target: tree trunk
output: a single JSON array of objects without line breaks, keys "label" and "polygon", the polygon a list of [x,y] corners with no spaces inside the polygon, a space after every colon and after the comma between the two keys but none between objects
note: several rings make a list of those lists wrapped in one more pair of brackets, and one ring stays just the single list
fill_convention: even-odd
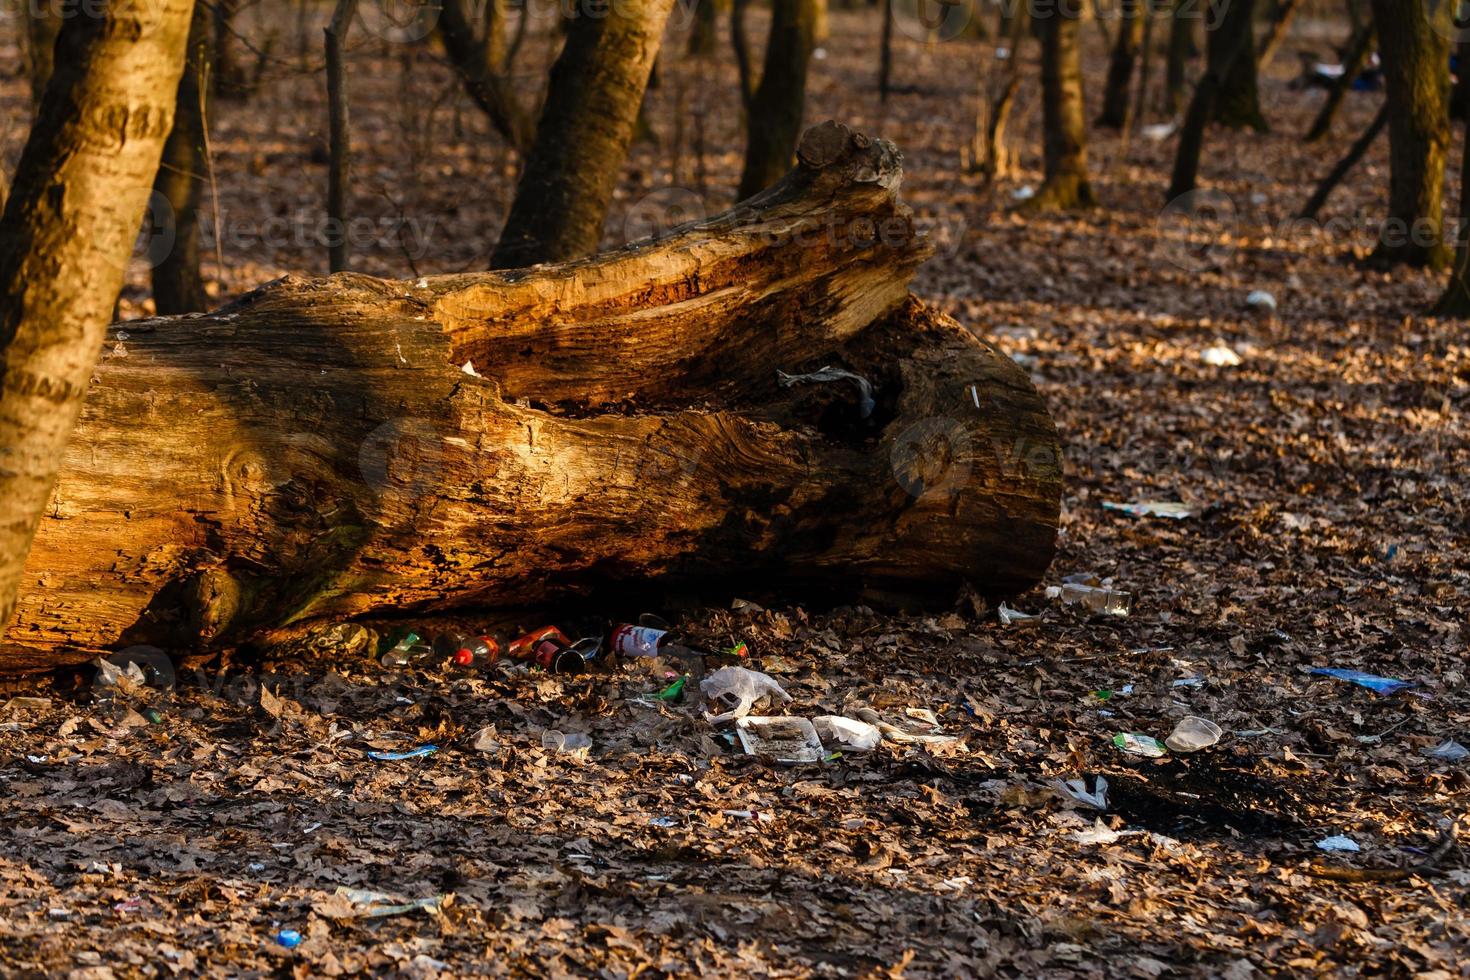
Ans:
[{"label": "tree trunk", "polygon": [[1303,0],[1282,0],[1277,6],[1276,15],[1267,34],[1260,47],[1257,58],[1257,72],[1263,72],[1270,66],[1289,33],[1292,25],[1303,4]]},{"label": "tree trunk", "polygon": [[[51,494],[67,443],[82,406],[169,130],[193,5],[191,0],[159,0],[148,4],[98,3],[88,16],[68,17],[58,38],[56,62],[19,164],[0,226],[0,628],[10,620],[28,549]],[[139,427],[142,415],[118,420]]]},{"label": "tree trunk", "polygon": [[748,119],[749,110],[754,97],[757,81],[753,74],[745,16],[749,0],[732,0],[730,19],[732,48],[737,67],[739,92],[742,106]]},{"label": "tree trunk", "polygon": [[1182,107],[1186,83],[1186,72],[1189,59],[1194,48],[1193,33],[1195,19],[1186,0],[1173,0],[1166,70],[1166,111],[1171,116],[1177,116]]},{"label": "tree trunk", "polygon": [[1128,121],[1130,102],[1130,88],[1136,63],[1143,43],[1146,12],[1140,8],[1146,6],[1149,0],[1122,0],[1121,12],[1122,18],[1112,51],[1104,92],[1102,109],[1096,124],[1104,128],[1122,129]]},{"label": "tree trunk", "polygon": [[1029,203],[1032,208],[1065,209],[1096,206],[1096,201],[1088,178],[1086,147],[1086,121],[1080,62],[1078,29],[1080,0],[1060,0],[1054,9],[1041,18],[1044,149],[1045,179],[1043,186]]},{"label": "tree trunk", "polygon": [[573,20],[563,49],[552,69],[547,98],[507,222],[492,260],[493,268],[509,268],[579,257],[595,252],[601,240],[606,214],[635,129],[641,104],[673,0],[626,0],[609,4],[603,16],[579,16]]},{"label": "tree trunk", "polygon": [[880,101],[886,102],[890,93],[892,62],[892,39],[894,14],[891,0],[882,0],[882,24],[880,46],[879,86]]},{"label": "tree trunk", "polygon": [[[1438,316],[1463,318],[1470,317],[1470,236],[1470,197],[1470,98],[1462,109],[1466,114],[1466,145],[1462,152],[1459,219],[1456,227],[1454,260],[1448,285],[1432,312]],[[1461,61],[1461,72],[1470,71],[1470,66]]]},{"label": "tree trunk", "polygon": [[714,55],[717,49],[717,19],[718,13],[717,0],[695,0],[694,18],[687,44],[687,54],[696,57],[709,57]]},{"label": "tree trunk", "polygon": [[808,63],[814,46],[812,33],[816,0],[774,0],[770,31],[761,78],[750,107],[745,158],[737,196],[741,199],[749,197],[780,179],[790,168],[801,132],[805,103]]},{"label": "tree trunk", "polygon": [[176,315],[207,310],[209,304],[200,270],[200,238],[197,216],[207,174],[204,146],[205,109],[203,103],[210,66],[209,60],[212,25],[209,9],[202,5],[195,8],[190,29],[185,68],[178,85],[174,120],[153,185],[154,233],[150,238],[148,258],[153,265],[152,284],[156,310],[159,315]]},{"label": "tree trunk", "polygon": [[[1180,131],[1180,138],[1167,199],[1171,201],[1195,189],[1206,130],[1210,122],[1216,115],[1216,105],[1235,60],[1242,57],[1253,58],[1251,35],[1248,31],[1230,30],[1239,26],[1230,22],[1236,6],[1227,4],[1223,9],[1210,7],[1211,14],[1215,19],[1207,24],[1211,56],[1205,72],[1197,84]],[[1230,44],[1226,45],[1217,40],[1217,34],[1229,34]]]},{"label": "tree trunk", "polygon": [[1269,128],[1259,106],[1257,68],[1253,35],[1254,0],[1229,0],[1213,29],[1209,31],[1207,53],[1211,68],[1218,64],[1221,81],[1215,101],[1212,121],[1236,130],[1248,128],[1265,133]]},{"label": "tree trunk", "polygon": [[347,270],[349,261],[348,206],[350,191],[351,154],[350,147],[350,106],[347,90],[347,72],[345,62],[345,47],[347,36],[356,13],[358,0],[337,0],[332,20],[324,30],[329,122],[329,154],[327,208],[327,225],[329,268],[333,273]]},{"label": "tree trunk", "polygon": [[27,75],[30,83],[33,109],[39,107],[48,81],[53,71],[56,40],[63,22],[60,4],[43,0],[27,0],[23,7],[27,31],[25,42]]},{"label": "tree trunk", "polygon": [[1389,213],[1373,260],[1382,265],[1402,264],[1440,269],[1447,265],[1451,255],[1443,239],[1442,195],[1450,135],[1448,112],[1448,42],[1454,5],[1430,0],[1374,0],[1373,10],[1379,36],[1389,110],[1390,158],[1391,162]]},{"label": "tree trunk", "polygon": [[472,101],[485,113],[495,131],[518,151],[525,152],[533,143],[535,124],[533,117],[520,103],[513,80],[508,73],[509,49],[506,42],[505,27],[509,6],[506,0],[485,0],[485,37],[477,37],[470,16],[471,0],[442,0],[438,23],[439,36],[448,57]]},{"label": "tree trunk", "polygon": [[1350,149],[1319,184],[1303,208],[1299,216],[1304,219],[1315,220],[1334,190],[1363,157],[1388,124],[1389,107],[1386,101],[1368,128],[1355,140]]},{"label": "tree trunk", "polygon": [[1307,142],[1315,142],[1323,138],[1329,133],[1345,97],[1360,73],[1373,49],[1377,34],[1370,20],[1354,32],[1343,58],[1343,74],[1331,85],[1327,96],[1305,138]]},{"label": "tree trunk", "polygon": [[[208,316],[127,323],[128,356],[104,359],[27,570],[19,615],[0,661],[14,668],[85,658],[102,648],[145,642],[168,648],[212,649],[348,616],[530,606],[580,596],[579,605],[670,588],[721,596],[751,588],[780,591],[790,602],[852,599],[942,607],[964,582],[997,599],[1032,586],[1050,563],[1057,529],[1062,478],[1056,430],[1026,374],[991,346],[908,296],[907,283],[929,251],[895,193],[901,178],[897,149],[826,122],[803,139],[798,168],[779,184],[728,213],[586,261],[504,274],[459,274],[400,284],[348,273],[323,280],[281,279]],[[782,385],[777,370],[805,372],[839,365],[873,382],[869,411],[852,381]]]}]

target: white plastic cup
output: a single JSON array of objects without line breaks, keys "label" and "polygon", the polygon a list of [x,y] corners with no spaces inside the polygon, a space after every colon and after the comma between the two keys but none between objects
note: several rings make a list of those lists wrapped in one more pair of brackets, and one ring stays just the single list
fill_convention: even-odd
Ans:
[{"label": "white plastic cup", "polygon": [[1215,745],[1220,739],[1223,733],[1222,729],[1212,721],[1195,716],[1185,716],[1176,726],[1174,730],[1165,740],[1166,746],[1175,753],[1184,754],[1195,752]]}]

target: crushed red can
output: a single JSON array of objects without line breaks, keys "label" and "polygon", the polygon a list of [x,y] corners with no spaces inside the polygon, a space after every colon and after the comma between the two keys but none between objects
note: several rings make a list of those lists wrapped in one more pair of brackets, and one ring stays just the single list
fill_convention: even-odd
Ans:
[{"label": "crushed red can", "polygon": [[505,654],[511,658],[529,661],[551,672],[558,673],[578,673],[586,668],[586,657],[573,648],[572,642],[555,626],[546,626],[522,635],[509,643]]}]

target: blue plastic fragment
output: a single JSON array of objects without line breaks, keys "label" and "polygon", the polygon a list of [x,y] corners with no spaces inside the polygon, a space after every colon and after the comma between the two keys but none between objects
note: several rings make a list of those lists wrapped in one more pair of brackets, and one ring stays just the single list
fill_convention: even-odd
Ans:
[{"label": "blue plastic fragment", "polygon": [[399,752],[391,752],[371,751],[367,753],[368,757],[376,761],[399,761],[427,756],[436,753],[439,748],[435,745],[424,745],[412,750]]},{"label": "blue plastic fragment", "polygon": [[292,929],[282,929],[275,936],[275,941],[280,945],[289,949],[293,949],[300,945],[303,939],[302,935],[299,931]]},{"label": "blue plastic fragment", "polygon": [[1389,695],[1404,689],[1416,686],[1414,683],[1348,669],[1319,667],[1311,669],[1313,674],[1328,676],[1353,683],[1384,695]]}]

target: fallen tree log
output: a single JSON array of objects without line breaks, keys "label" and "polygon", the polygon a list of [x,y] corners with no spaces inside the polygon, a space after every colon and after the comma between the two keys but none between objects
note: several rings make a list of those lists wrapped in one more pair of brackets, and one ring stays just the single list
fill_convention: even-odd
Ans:
[{"label": "fallen tree log", "polygon": [[[998,598],[1037,582],[1052,558],[1061,492],[1056,429],[1026,374],[998,351],[908,295],[908,281],[929,251],[897,196],[901,159],[893,146],[827,122],[804,137],[798,166],[779,184],[731,211],[583,262],[395,283],[352,274],[276,280],[213,314],[128,322],[112,328],[57,488],[30,555],[17,616],[6,634],[0,668],[21,669],[78,660],[133,642],[197,651],[280,635],[311,622],[379,613],[521,606],[616,588],[786,589],[793,600],[863,595],[890,604],[950,602],[962,582]],[[837,365],[872,382],[871,400],[853,380],[784,383],[777,370],[795,375]]]}]

